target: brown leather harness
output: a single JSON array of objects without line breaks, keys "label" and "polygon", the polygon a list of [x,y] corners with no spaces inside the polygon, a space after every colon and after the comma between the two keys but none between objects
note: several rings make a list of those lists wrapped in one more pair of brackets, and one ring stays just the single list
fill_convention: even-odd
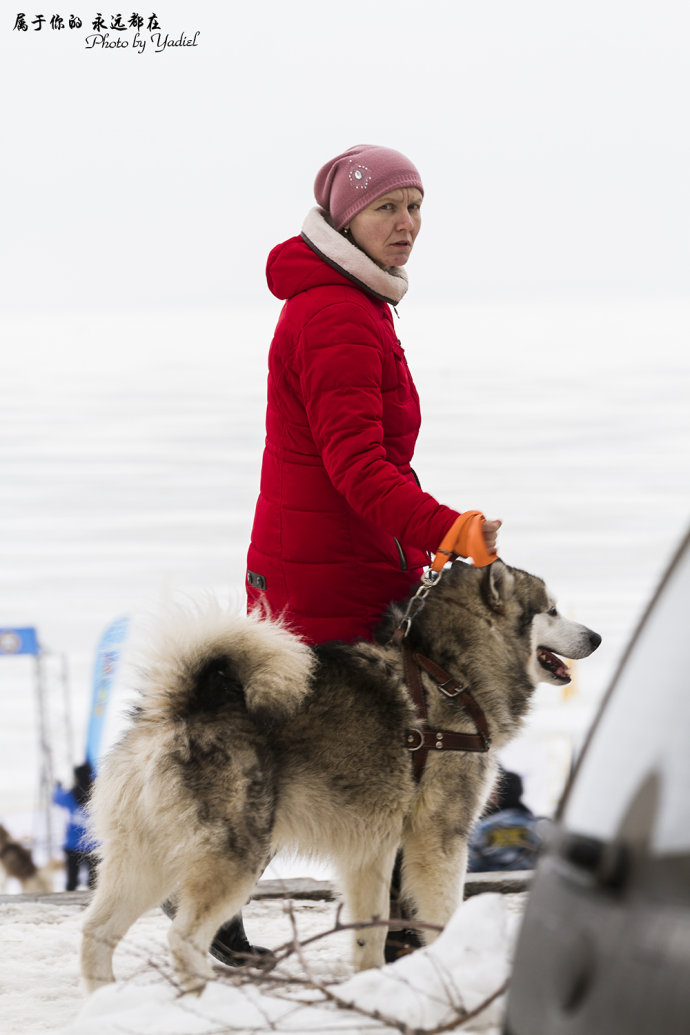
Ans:
[{"label": "brown leather harness", "polygon": [[[430,750],[445,750],[486,753],[492,744],[484,711],[468,689],[464,688],[461,682],[432,660],[411,649],[405,639],[411,623],[410,607],[408,613],[393,637],[393,642],[400,646],[406,683],[417,713],[417,725],[406,730],[406,746],[413,754],[413,771],[416,782],[421,779]],[[466,733],[429,728],[425,693],[421,676],[422,669],[434,680],[440,692],[449,698],[455,698],[474,723],[477,733]],[[417,612],[423,604],[428,587],[420,592]]]}]

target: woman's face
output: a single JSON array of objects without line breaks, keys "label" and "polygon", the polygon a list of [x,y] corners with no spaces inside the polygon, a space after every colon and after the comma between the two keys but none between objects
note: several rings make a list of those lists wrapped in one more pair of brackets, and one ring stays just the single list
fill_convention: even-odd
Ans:
[{"label": "woman's face", "polygon": [[351,236],[355,242],[374,262],[383,267],[402,266],[407,262],[421,225],[421,205],[423,196],[416,187],[392,190],[376,199],[351,219],[348,225]]}]

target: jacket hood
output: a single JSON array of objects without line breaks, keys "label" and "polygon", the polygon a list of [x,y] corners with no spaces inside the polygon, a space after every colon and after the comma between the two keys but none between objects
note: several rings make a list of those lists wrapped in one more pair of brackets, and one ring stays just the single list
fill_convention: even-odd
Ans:
[{"label": "jacket hood", "polygon": [[269,254],[266,271],[269,289],[278,299],[285,300],[310,288],[330,285],[353,284],[375,297],[396,305],[407,291],[408,283],[405,271],[397,267],[381,268],[363,252],[330,226],[322,209],[314,208],[308,213],[300,236],[291,238],[275,247]]}]

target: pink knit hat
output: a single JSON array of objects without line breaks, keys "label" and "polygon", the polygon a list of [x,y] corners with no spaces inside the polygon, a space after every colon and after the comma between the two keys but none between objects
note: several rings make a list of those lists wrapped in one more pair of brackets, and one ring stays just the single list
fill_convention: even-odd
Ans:
[{"label": "pink knit hat", "polygon": [[409,159],[395,150],[371,145],[356,145],[337,156],[323,166],[317,175],[314,186],[315,198],[319,206],[327,211],[336,230],[341,230],[351,218],[377,198],[391,190],[415,186],[423,195],[423,188],[419,172]]}]

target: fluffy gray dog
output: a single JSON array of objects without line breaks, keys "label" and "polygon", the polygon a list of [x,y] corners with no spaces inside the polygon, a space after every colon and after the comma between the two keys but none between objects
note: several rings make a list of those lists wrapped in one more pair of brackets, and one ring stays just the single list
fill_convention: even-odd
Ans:
[{"label": "fluffy gray dog", "polygon": [[[397,850],[403,849],[402,893],[408,908],[419,919],[443,927],[461,900],[469,833],[489,794],[495,775],[494,754],[518,732],[537,682],[568,683],[568,670],[557,654],[582,659],[599,646],[599,635],[560,616],[542,580],[498,561],[483,570],[458,562],[446,569],[404,638],[405,651],[389,637],[401,621],[404,605],[393,605],[376,643],[328,644],[310,648],[278,622],[208,610],[180,614],[163,626],[145,661],[140,701],[128,731],[107,757],[97,779],[91,806],[94,832],[102,847],[97,890],[85,920],[81,969],[89,990],[113,980],[112,957],[115,945],[141,913],[173,895],[179,906],[168,936],[177,976],[184,991],[199,991],[212,973],[207,954],[216,929],[246,903],[270,857],[283,848],[332,860],[340,877],[350,920],[360,922],[387,917],[390,879]],[[359,929],[353,942],[356,970],[382,964],[385,927]],[[405,680],[405,654],[415,660],[427,714],[420,719]],[[422,772],[414,773],[411,758],[425,736],[427,760]],[[436,750],[440,740],[450,744],[460,734],[472,749]]]}]

